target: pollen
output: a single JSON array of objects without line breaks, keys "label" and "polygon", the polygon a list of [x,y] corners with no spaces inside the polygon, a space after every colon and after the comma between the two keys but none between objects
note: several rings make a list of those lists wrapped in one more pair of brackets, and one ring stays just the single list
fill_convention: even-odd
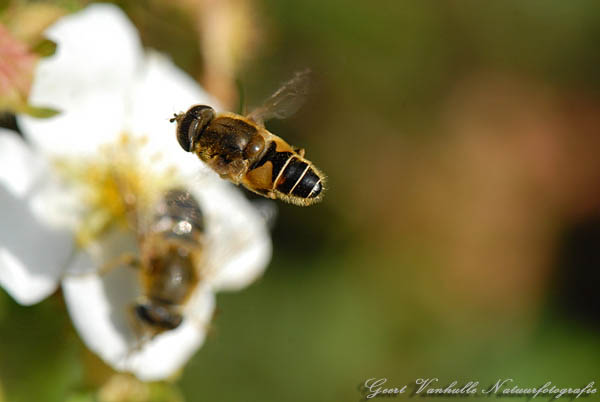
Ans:
[{"label": "pollen", "polygon": [[97,154],[92,157],[80,158],[63,158],[54,162],[63,175],[76,189],[82,208],[82,220],[75,234],[79,246],[84,247],[94,241],[113,228],[136,230],[144,222],[138,222],[139,217],[144,215],[144,211],[152,204],[168,185],[176,180],[173,169],[158,173],[152,169],[152,162],[139,157],[140,151],[148,143],[145,137],[135,137],[124,132],[116,142],[102,146]]}]

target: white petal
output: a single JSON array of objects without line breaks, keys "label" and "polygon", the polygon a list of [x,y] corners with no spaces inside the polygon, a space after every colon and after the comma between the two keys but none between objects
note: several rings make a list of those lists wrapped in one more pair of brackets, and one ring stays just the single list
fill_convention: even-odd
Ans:
[{"label": "white petal", "polygon": [[[154,167],[161,167],[176,165],[179,170],[185,173],[189,173],[208,168],[194,155],[183,150],[176,140],[176,124],[169,121],[175,113],[185,112],[189,107],[195,104],[202,104],[215,105],[215,100],[208,95],[193,79],[177,67],[164,55],[154,52],[149,52],[147,56],[144,70],[140,75],[137,84],[129,102],[132,106],[131,112],[127,117],[126,131],[138,135],[147,136],[150,140],[143,151],[147,160],[151,158],[151,162]],[[153,156],[161,153],[161,159],[157,160]]]},{"label": "white petal", "polygon": [[[74,325],[85,344],[105,361],[114,367],[127,353],[129,345],[133,339],[126,314],[128,305],[135,300],[137,282],[133,271],[125,267],[119,267],[102,277],[94,274],[66,275],[62,283],[63,293],[68,310]],[[97,267],[90,255],[85,253],[81,253],[76,257],[75,267],[70,267],[69,271],[81,270],[86,271],[94,271]]]},{"label": "white petal", "polygon": [[105,255],[92,257],[89,253],[80,253],[62,284],[64,297],[73,322],[85,344],[115,369],[131,372],[141,379],[147,381],[167,378],[183,366],[203,342],[206,330],[214,308],[214,297],[204,288],[197,289],[190,303],[194,308],[185,311],[185,319],[179,328],[160,335],[136,348],[137,338],[132,320],[131,309],[140,293],[137,276],[138,272],[132,267],[119,266],[100,276],[96,274],[81,274],[92,272],[98,268],[97,259],[110,260],[131,247],[132,238],[127,239],[120,234],[114,234],[96,249]]},{"label": "white petal", "polygon": [[54,171],[43,155],[36,155],[15,132],[0,128],[0,182],[15,196],[28,202],[32,211],[39,220],[51,226],[71,229],[75,226],[77,217],[78,200]]},{"label": "white petal", "polygon": [[59,279],[72,251],[72,239],[69,232],[49,224],[45,218],[32,208],[32,194],[40,184],[49,185],[53,181],[48,178],[49,170],[41,168],[45,165],[41,159],[35,157],[18,136],[2,131],[0,137],[0,284],[17,302],[27,305],[36,303],[49,295],[56,289]]},{"label": "white petal", "polygon": [[127,361],[122,362],[120,368],[132,372],[143,381],[152,381],[167,378],[183,367],[185,363],[189,360],[204,341],[215,306],[214,295],[204,286],[196,291],[195,300],[190,301],[191,305],[182,324],[176,329],[167,332],[158,336],[144,345],[140,351],[132,354]]},{"label": "white petal", "polygon": [[0,182],[11,192],[16,196],[23,197],[33,185],[41,174],[44,166],[41,160],[35,157],[33,153],[18,135],[16,132],[2,128],[0,128]]},{"label": "white petal", "polygon": [[207,245],[208,263],[212,276],[210,280],[212,288],[216,290],[237,290],[247,286],[258,278],[265,270],[271,257],[272,249],[269,232],[264,218],[234,186],[220,179],[210,176],[206,176],[189,182],[190,190],[199,200],[206,215],[209,244]]},{"label": "white petal", "polygon": [[46,35],[58,43],[56,55],[41,60],[37,69],[29,101],[34,105],[47,106],[61,110],[61,115],[47,119],[36,119],[24,115],[18,119],[24,134],[45,151],[56,154],[91,152],[99,145],[117,137],[122,129],[127,106],[126,95],[131,90],[135,76],[143,60],[143,52],[136,29],[118,7],[106,4],[94,4],[79,12],[62,18],[46,31]]},{"label": "white petal", "polygon": [[28,200],[31,210],[40,220],[53,227],[65,229],[73,233],[79,228],[81,217],[84,207],[74,189],[52,170],[50,166],[46,165],[48,169],[48,173],[45,180],[41,181],[30,190]]}]

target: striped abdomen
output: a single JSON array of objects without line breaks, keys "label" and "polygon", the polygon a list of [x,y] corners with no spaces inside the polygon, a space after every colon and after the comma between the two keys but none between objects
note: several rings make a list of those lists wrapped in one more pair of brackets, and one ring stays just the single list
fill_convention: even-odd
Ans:
[{"label": "striped abdomen", "polygon": [[289,196],[294,196],[304,198],[317,198],[322,190],[321,178],[319,177],[310,163],[296,155],[291,155],[278,176],[275,181],[275,190]]},{"label": "striped abdomen", "polygon": [[[280,198],[301,205],[306,205],[319,200],[323,189],[323,176],[312,164],[297,153],[293,151],[276,150],[278,141],[272,141],[269,145],[268,149],[263,156],[251,169],[258,169],[265,165],[271,165],[271,190]],[[290,145],[280,143],[281,148],[286,149]]]}]

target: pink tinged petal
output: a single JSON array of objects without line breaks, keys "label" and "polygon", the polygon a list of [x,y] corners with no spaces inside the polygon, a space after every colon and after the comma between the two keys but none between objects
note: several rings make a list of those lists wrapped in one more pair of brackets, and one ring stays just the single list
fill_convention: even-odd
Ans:
[{"label": "pink tinged petal", "polygon": [[30,96],[30,103],[56,108],[62,112],[58,116],[46,119],[37,119],[25,116],[20,117],[19,122],[25,134],[36,145],[47,152],[61,155],[94,151],[98,145],[114,139],[121,133],[127,108],[126,95],[132,88],[135,77],[143,61],[143,52],[136,29],[118,7],[106,4],[94,4],[79,12],[61,19],[46,31],[47,36],[58,43],[58,49],[54,56],[41,60],[38,66]]},{"label": "pink tinged petal", "polygon": [[37,58],[34,54],[30,52],[27,46],[12,36],[7,29],[0,25],[0,105],[3,101],[12,100],[22,100],[26,99],[30,88],[33,75],[33,71]]},{"label": "pink tinged petal", "polygon": [[189,183],[190,189],[199,200],[206,215],[208,235],[208,240],[207,248],[208,260],[207,264],[212,276],[208,279],[213,289],[218,290],[236,290],[246,287],[262,275],[271,258],[272,246],[268,229],[264,218],[254,206],[233,185],[212,176],[208,176]]},{"label": "pink tinged petal", "polygon": [[[154,52],[149,52],[146,58],[146,62],[130,98],[131,112],[127,117],[126,131],[147,137],[151,140],[143,150],[143,156],[156,167],[177,166],[180,172],[191,173],[208,169],[194,154],[186,152],[181,148],[176,139],[176,124],[169,121],[175,113],[185,112],[191,106],[195,104],[215,105],[215,100],[209,95],[189,76],[177,67],[164,55]],[[160,159],[154,158],[158,154],[162,155]]]},{"label": "pink tinged petal", "polygon": [[130,236],[126,237],[119,233],[113,233],[104,240],[91,248],[91,253],[81,252],[74,261],[62,283],[63,292],[68,310],[75,326],[85,344],[108,364],[117,370],[131,372],[144,381],[164,379],[172,375],[183,366],[201,345],[214,309],[214,297],[204,288],[197,288],[184,313],[184,320],[180,327],[160,335],[136,348],[138,340],[135,330],[132,308],[141,293],[137,270],[131,267],[119,266],[101,275],[97,274],[100,261],[109,261],[127,251],[136,252],[133,248],[134,239]]},{"label": "pink tinged petal", "polygon": [[29,150],[18,136],[3,129],[0,134],[0,285],[18,302],[25,305],[37,303],[53,292],[56,287],[73,249],[72,238],[69,231],[58,228],[47,222],[44,216],[38,214],[32,207],[31,195],[40,183],[48,182],[48,172],[43,168],[43,163]]}]

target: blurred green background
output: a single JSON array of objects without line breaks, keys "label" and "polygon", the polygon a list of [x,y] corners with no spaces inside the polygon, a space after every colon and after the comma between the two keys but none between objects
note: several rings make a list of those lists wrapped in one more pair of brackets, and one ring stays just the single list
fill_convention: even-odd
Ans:
[{"label": "blurred green background", "polygon": [[[256,104],[296,71],[309,67],[314,71],[313,89],[305,106],[291,119],[269,123],[267,128],[308,151],[306,156],[328,175],[328,189],[323,203],[306,209],[281,204],[273,233],[274,257],[264,277],[245,291],[218,295],[218,313],[207,341],[174,384],[156,384],[152,400],[221,401],[358,401],[364,396],[359,387],[370,377],[388,377],[390,386],[412,385],[417,378],[438,377],[438,385],[475,380],[487,388],[501,378],[514,378],[517,384],[536,387],[550,380],[559,387],[579,387],[600,379],[600,74],[600,4],[596,1],[364,1],[188,0],[174,1],[117,1],[140,29],[144,44],[170,54],[176,62],[235,111],[241,86],[248,105]],[[6,401],[87,401],[106,376],[99,362],[81,344],[57,295],[33,307],[21,307],[0,290],[0,392]],[[228,43],[203,29],[203,18],[224,18],[233,32]],[[19,8],[41,3],[2,1],[0,23],[15,24]],[[211,46],[230,46],[231,70],[223,72]],[[85,2],[62,0],[43,3],[63,13],[79,10]]]}]

